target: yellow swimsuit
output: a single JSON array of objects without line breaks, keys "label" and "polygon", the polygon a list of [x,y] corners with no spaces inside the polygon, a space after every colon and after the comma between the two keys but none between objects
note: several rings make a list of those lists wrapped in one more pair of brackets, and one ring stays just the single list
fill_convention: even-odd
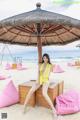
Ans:
[{"label": "yellow swimsuit", "polygon": [[39,80],[40,84],[44,84],[44,83],[48,82],[49,78],[49,76],[51,68],[52,65],[48,63],[47,63],[44,73],[42,73],[44,63],[40,65],[40,71]]}]

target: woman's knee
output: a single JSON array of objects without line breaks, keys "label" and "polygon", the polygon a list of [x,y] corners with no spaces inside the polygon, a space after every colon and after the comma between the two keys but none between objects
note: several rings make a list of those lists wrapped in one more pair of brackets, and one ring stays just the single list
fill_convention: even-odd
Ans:
[{"label": "woman's knee", "polygon": [[42,88],[42,93],[45,98],[48,94],[48,90],[49,84],[48,85],[47,83],[43,85]]},{"label": "woman's knee", "polygon": [[45,98],[47,95],[47,91],[44,89],[42,89],[42,93]]}]

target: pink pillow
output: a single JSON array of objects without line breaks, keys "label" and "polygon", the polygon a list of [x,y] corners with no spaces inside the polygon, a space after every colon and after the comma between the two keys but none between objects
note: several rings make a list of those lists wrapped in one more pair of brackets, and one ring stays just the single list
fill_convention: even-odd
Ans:
[{"label": "pink pillow", "polygon": [[70,67],[75,66],[75,63],[68,63],[66,64]]},{"label": "pink pillow", "polygon": [[6,71],[7,70],[11,69],[11,66],[8,62],[5,67]]},{"label": "pink pillow", "polygon": [[5,77],[0,75],[0,80],[5,80],[7,78]]},{"label": "pink pillow", "polygon": [[17,70],[26,70],[27,68],[22,66],[22,64],[17,64]]},{"label": "pink pillow", "polygon": [[7,85],[3,91],[0,95],[0,108],[4,107],[17,103],[19,100],[19,96],[18,92],[15,87],[12,81],[12,79]]},{"label": "pink pillow", "polygon": [[74,113],[80,111],[80,93],[79,93],[74,90],[72,90],[68,92],[63,94],[63,95],[58,96],[56,99],[56,108],[57,114],[69,114]]},{"label": "pink pillow", "polygon": [[59,66],[61,65],[55,65],[53,69],[53,72],[56,73],[61,73],[65,71]]},{"label": "pink pillow", "polygon": [[22,68],[22,64],[17,64],[17,68]]}]

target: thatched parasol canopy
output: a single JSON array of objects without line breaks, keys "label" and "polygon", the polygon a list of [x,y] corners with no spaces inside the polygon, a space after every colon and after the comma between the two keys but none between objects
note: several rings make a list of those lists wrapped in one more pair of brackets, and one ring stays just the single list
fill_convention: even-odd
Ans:
[{"label": "thatched parasol canopy", "polygon": [[80,39],[80,20],[74,19],[73,18],[62,15],[55,13],[47,11],[41,9],[41,5],[39,2],[36,6],[38,7],[35,10],[21,14],[5,19],[1,21],[0,22],[0,42],[13,44],[28,45],[34,45],[32,46],[38,45],[39,59],[39,61],[41,61],[42,53],[42,45],[49,45],[56,44],[63,45],[69,43],[73,41],[78,40]]}]

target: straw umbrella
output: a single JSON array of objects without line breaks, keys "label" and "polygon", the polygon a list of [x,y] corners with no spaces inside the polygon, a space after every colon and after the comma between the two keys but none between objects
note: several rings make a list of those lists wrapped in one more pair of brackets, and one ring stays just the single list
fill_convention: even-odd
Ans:
[{"label": "straw umbrella", "polygon": [[80,39],[80,20],[74,19],[70,17],[66,16],[51,12],[47,11],[41,9],[41,4],[39,3],[36,4],[37,8],[36,9],[31,11],[14,16],[11,17],[0,21],[0,42],[13,44],[17,44],[29,46],[31,45],[34,46],[38,46],[39,63],[40,62],[42,61],[42,46],[46,45],[50,45],[54,44],[63,45]]}]

